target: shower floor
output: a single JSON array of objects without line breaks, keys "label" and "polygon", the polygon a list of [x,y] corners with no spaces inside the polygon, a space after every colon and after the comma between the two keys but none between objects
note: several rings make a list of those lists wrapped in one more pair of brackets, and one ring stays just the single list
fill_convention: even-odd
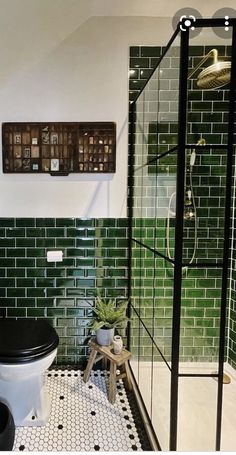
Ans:
[{"label": "shower floor", "polygon": [[83,372],[79,370],[55,368],[46,372],[45,377],[46,384],[51,398],[51,410],[50,419],[45,427],[20,427],[16,428],[14,451],[61,451],[65,452],[70,451],[111,451],[136,451],[151,450],[135,400],[132,392],[126,392],[122,381],[119,380],[116,401],[113,406],[107,399],[107,381],[109,373],[98,370],[92,371],[90,379],[85,385],[83,381]]},{"label": "shower floor", "polygon": [[[178,451],[193,451],[197,452],[206,451],[215,451],[216,421],[217,393],[218,382],[214,378],[198,377],[179,378],[178,432]],[[170,397],[170,373],[168,368],[161,363],[156,363],[152,366],[150,362],[140,362],[139,365],[134,360],[131,365],[137,381],[144,401],[147,409],[152,419],[153,426],[161,446],[162,450],[167,451],[169,442],[169,415]],[[225,364],[224,372],[228,374],[231,379],[231,383],[223,385],[223,401],[222,424],[221,451],[236,451],[236,414],[235,410],[236,406],[236,372],[230,365]],[[216,372],[217,368],[214,364],[187,363],[180,365],[180,373],[211,373]]]}]

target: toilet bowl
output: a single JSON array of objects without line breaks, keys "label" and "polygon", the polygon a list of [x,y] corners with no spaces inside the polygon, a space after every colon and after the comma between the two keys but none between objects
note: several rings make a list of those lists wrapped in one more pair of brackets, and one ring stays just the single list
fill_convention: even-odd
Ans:
[{"label": "toilet bowl", "polygon": [[43,374],[52,363],[56,356],[59,339],[55,330],[46,320],[19,319],[17,320],[4,318],[0,320],[0,401],[6,404],[12,413],[14,420],[16,426],[41,426],[46,424],[49,417],[50,409],[50,400],[44,382]]}]

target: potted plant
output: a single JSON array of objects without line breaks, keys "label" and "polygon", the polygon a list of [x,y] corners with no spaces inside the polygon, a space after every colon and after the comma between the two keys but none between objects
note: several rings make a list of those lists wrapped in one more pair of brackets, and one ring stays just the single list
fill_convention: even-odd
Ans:
[{"label": "potted plant", "polygon": [[129,317],[126,316],[126,312],[128,301],[123,301],[116,303],[115,299],[102,299],[100,296],[96,297],[95,306],[93,309],[94,317],[90,324],[89,323],[90,328],[96,332],[96,340],[99,345],[107,346],[111,344],[113,340],[114,332],[115,328],[125,328]]}]

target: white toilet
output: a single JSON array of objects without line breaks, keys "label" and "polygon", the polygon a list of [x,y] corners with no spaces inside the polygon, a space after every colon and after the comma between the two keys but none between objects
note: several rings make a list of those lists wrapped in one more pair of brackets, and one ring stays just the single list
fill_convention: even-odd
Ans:
[{"label": "white toilet", "polygon": [[49,417],[50,409],[50,400],[44,383],[43,374],[52,363],[56,356],[59,339],[55,330],[46,320],[19,319],[17,320],[5,318],[0,320],[0,401],[6,404],[12,413],[14,420],[16,426],[41,426],[46,424]]}]

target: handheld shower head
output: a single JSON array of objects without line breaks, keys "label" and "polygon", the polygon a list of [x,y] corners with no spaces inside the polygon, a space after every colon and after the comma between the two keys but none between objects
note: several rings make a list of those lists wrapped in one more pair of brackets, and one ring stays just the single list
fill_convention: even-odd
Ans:
[{"label": "handheld shower head", "polygon": [[197,86],[202,89],[209,89],[207,90],[217,89],[224,86],[229,83],[230,79],[231,71],[231,61],[218,61],[218,53],[217,49],[212,49],[200,62],[189,75],[188,80],[197,70],[209,57],[213,56],[214,63],[203,70],[199,73],[197,80]]}]

